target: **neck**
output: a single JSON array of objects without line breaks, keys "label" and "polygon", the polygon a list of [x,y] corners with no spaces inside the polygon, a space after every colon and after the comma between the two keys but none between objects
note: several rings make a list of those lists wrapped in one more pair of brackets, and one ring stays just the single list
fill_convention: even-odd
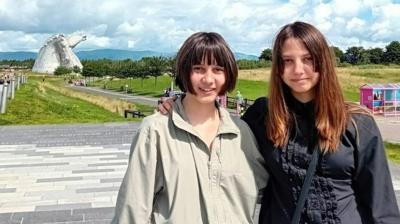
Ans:
[{"label": "neck", "polygon": [[218,109],[216,107],[214,102],[205,104],[192,99],[190,94],[187,94],[183,100],[182,101],[185,112],[190,122],[193,126],[204,123],[205,122],[214,120],[219,119]]},{"label": "neck", "polygon": [[299,101],[303,103],[306,103],[312,101],[314,98],[314,93],[312,92],[308,93],[300,94],[293,92],[292,93],[293,97],[297,99]]}]

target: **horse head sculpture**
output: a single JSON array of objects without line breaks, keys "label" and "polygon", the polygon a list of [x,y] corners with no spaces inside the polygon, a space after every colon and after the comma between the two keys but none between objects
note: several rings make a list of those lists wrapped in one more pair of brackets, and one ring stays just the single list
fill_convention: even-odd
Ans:
[{"label": "horse head sculpture", "polygon": [[76,66],[82,69],[83,66],[78,58],[72,50],[75,46],[86,39],[86,35],[75,35],[66,37],[62,34],[58,34],[53,36],[48,39],[40,50],[33,66],[32,71],[36,72],[43,73],[53,74],[57,67],[62,66],[69,68]]}]

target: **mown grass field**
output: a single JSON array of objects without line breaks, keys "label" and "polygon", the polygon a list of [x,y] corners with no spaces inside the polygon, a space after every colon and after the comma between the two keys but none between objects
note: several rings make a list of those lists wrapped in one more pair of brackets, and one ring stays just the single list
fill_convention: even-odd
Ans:
[{"label": "mown grass field", "polygon": [[[396,66],[368,65],[363,66],[358,66],[341,68],[337,68],[338,77],[346,100],[357,102],[359,101],[359,88],[363,85],[369,83],[400,83],[400,67]],[[164,89],[170,87],[172,79],[168,76],[162,76],[157,78],[157,85],[155,85],[155,80],[153,77],[143,80],[143,85],[141,79],[133,79],[129,80],[125,79],[104,80],[98,80],[93,84],[99,87],[107,86],[107,88],[119,91],[125,91],[125,86],[128,85],[128,89],[132,89],[134,94],[143,95],[149,95],[157,97],[161,96]],[[270,72],[270,68],[261,68],[263,69],[245,70],[239,70],[239,79],[236,86],[236,89],[229,94],[234,97],[238,89],[244,97],[250,99],[255,99],[261,96],[267,95],[269,84]]]},{"label": "mown grass field", "polygon": [[385,147],[387,155],[388,158],[392,161],[396,163],[400,164],[400,144],[396,144],[385,142]]},{"label": "mown grass field", "polygon": [[72,123],[97,123],[106,122],[127,121],[120,113],[107,110],[102,107],[78,98],[79,97],[72,97],[55,90],[47,83],[51,79],[46,79],[46,82],[42,82],[41,77],[30,76],[28,83],[24,85],[16,92],[15,99],[9,101],[6,114],[0,115],[0,125],[33,124],[49,124]]}]

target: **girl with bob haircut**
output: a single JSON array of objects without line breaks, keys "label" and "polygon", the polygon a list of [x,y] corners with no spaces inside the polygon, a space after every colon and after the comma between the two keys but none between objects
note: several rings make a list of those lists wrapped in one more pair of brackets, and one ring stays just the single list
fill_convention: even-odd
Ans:
[{"label": "girl with bob haircut", "polygon": [[144,119],[132,143],[128,167],[118,195],[115,216],[112,223],[172,223],[176,224],[225,223],[252,223],[259,189],[265,187],[268,177],[263,159],[259,152],[255,138],[246,123],[238,118],[230,116],[228,111],[221,107],[215,102],[218,96],[234,89],[238,72],[234,56],[224,39],[217,33],[198,32],[192,35],[184,42],[177,55],[177,72],[176,83],[186,94],[174,103],[171,113],[167,116],[157,113]]},{"label": "girl with bob haircut", "polygon": [[243,119],[248,123],[256,137],[270,175],[269,183],[265,190],[259,219],[261,223],[278,223],[283,224],[291,222],[314,150],[317,154],[316,172],[312,177],[310,186],[306,194],[304,207],[300,208],[299,223],[359,224],[364,223],[400,223],[400,218],[381,135],[373,117],[365,110],[356,104],[345,103],[335,70],[335,62],[333,54],[321,32],[311,25],[303,22],[295,22],[283,26],[276,37],[273,48],[269,98],[259,98],[245,113]]}]

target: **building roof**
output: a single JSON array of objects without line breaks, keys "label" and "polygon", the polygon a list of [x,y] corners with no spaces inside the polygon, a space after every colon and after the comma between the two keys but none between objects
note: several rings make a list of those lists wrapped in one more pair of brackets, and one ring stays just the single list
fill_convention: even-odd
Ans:
[{"label": "building roof", "polygon": [[360,87],[360,89],[400,89],[400,83],[390,83],[386,84],[365,84]]}]

